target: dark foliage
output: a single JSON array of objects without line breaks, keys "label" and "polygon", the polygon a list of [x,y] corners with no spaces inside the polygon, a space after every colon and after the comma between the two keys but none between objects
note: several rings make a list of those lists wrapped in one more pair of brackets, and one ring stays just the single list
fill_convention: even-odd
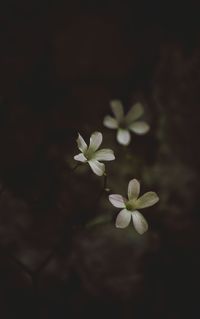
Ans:
[{"label": "dark foliage", "polygon": [[[0,116],[0,319],[29,318],[40,319],[67,318],[137,318],[171,319],[198,318],[198,286],[200,262],[199,247],[200,242],[199,171],[200,154],[199,145],[200,26],[198,1],[171,5],[167,2],[135,1],[74,1],[70,4],[66,1],[24,1],[1,3],[0,93],[1,97]],[[105,194],[97,201],[103,181],[88,170],[72,171],[73,157],[77,152],[75,140],[78,130],[88,137],[95,130],[103,131],[106,145],[114,149],[117,156],[116,163],[108,164],[109,186],[116,192],[125,192],[129,179],[135,177],[141,179],[144,190],[156,190],[160,197],[159,205],[144,213],[150,225],[150,231],[144,236],[137,235],[132,227],[122,231],[116,230],[114,226],[115,212],[107,201]],[[139,99],[144,103],[147,118],[151,125],[151,132],[145,137],[134,136],[130,148],[126,149],[116,144],[114,133],[102,127],[103,116],[109,113],[109,100],[116,97],[122,100],[126,108]],[[88,226],[88,222],[99,216],[106,216],[107,224]]]}]

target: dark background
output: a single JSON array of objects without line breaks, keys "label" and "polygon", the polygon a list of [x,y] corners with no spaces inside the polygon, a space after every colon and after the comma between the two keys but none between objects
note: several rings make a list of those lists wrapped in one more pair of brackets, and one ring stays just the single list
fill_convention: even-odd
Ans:
[{"label": "dark background", "polygon": [[[199,153],[200,37],[199,1],[188,1],[184,4],[163,2],[159,4],[151,1],[74,1],[70,4],[66,1],[21,1],[1,3],[0,88],[1,101],[0,112],[0,312],[0,319],[15,318],[148,318],[161,319],[198,318],[199,302],[200,237],[199,200]],[[74,163],[73,157],[77,152],[76,142],[77,130],[87,139],[94,130],[103,131],[105,146],[115,150],[116,162],[106,164],[108,175],[108,184],[114,192],[126,194],[127,183],[133,176],[142,181],[142,191],[154,190],[159,194],[160,203],[144,212],[150,226],[149,232],[142,236],[136,234],[132,226],[122,231],[115,228],[114,223],[117,210],[110,205],[105,195],[97,200],[103,181],[86,168],[71,172]],[[132,136],[132,142],[128,148],[117,145],[114,132],[102,127],[103,117],[110,112],[109,101],[115,98],[122,99],[126,110],[137,100],[142,101],[145,107],[146,120],[151,124],[151,132],[143,137]]]}]

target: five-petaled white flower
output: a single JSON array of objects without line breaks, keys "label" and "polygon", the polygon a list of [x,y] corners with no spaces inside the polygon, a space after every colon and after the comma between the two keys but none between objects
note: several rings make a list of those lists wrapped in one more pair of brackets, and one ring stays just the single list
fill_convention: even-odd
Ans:
[{"label": "five-petaled white flower", "polygon": [[120,228],[124,228],[128,226],[131,220],[131,217],[136,230],[140,234],[142,234],[148,230],[148,224],[146,220],[143,216],[137,209],[140,209],[152,206],[160,200],[155,192],[148,192],[143,195],[139,198],[140,188],[140,183],[136,179],[132,179],[128,185],[128,199],[124,198],[120,195],[116,194],[109,195],[109,199],[113,206],[119,208],[123,208],[119,213],[116,220],[116,227]]},{"label": "five-petaled white flower", "polygon": [[102,161],[111,161],[115,159],[114,152],[110,149],[104,149],[98,150],[102,142],[103,138],[102,133],[98,132],[94,132],[90,137],[90,141],[89,148],[86,143],[80,134],[78,134],[77,142],[78,148],[82,152],[75,156],[74,155],[74,159],[81,162],[89,164],[92,170],[96,175],[101,176],[104,174],[105,170],[105,166],[104,164],[99,162],[99,160]]},{"label": "five-petaled white flower", "polygon": [[114,117],[109,116],[111,115],[105,116],[103,123],[107,128],[113,129],[117,129],[117,140],[120,144],[124,145],[128,145],[130,142],[131,138],[130,131],[140,135],[144,134],[148,132],[150,128],[148,124],[146,122],[142,121],[138,121],[138,119],[143,115],[144,111],[142,104],[138,102],[138,103],[134,104],[127,114],[125,116],[124,113],[123,106],[120,100],[112,100],[110,103],[111,108],[114,115]]}]

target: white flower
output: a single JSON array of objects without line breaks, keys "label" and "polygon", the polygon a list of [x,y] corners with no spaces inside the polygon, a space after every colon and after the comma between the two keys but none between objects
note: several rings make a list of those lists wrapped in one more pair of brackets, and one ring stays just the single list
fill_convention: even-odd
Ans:
[{"label": "white flower", "polygon": [[144,111],[142,104],[138,102],[138,103],[134,104],[127,114],[125,116],[124,113],[123,106],[120,100],[112,100],[110,103],[111,108],[114,115],[114,117],[109,116],[109,115],[104,118],[103,124],[108,128],[113,129],[117,129],[117,140],[120,144],[124,145],[128,145],[130,142],[131,138],[130,131],[140,135],[144,134],[148,132],[150,128],[148,124],[146,122],[142,121],[138,121],[138,119],[143,115]]},{"label": "white flower", "polygon": [[75,156],[74,155],[74,159],[81,162],[89,164],[92,170],[96,175],[101,176],[104,174],[105,170],[105,166],[104,164],[99,162],[99,160],[102,161],[111,161],[115,159],[114,152],[110,149],[104,149],[98,150],[103,140],[102,133],[98,132],[94,132],[90,137],[90,141],[89,148],[86,143],[80,134],[78,134],[77,142],[78,148],[82,152]]},{"label": "white flower", "polygon": [[109,195],[109,199],[113,206],[119,208],[123,208],[119,213],[116,220],[116,227],[120,228],[124,228],[128,226],[132,218],[133,223],[137,232],[140,234],[142,234],[148,230],[148,224],[146,220],[143,216],[137,209],[140,209],[152,206],[160,200],[155,192],[148,192],[143,195],[139,198],[140,188],[140,183],[136,179],[132,179],[128,185],[128,199],[124,198],[120,195],[116,194]]}]

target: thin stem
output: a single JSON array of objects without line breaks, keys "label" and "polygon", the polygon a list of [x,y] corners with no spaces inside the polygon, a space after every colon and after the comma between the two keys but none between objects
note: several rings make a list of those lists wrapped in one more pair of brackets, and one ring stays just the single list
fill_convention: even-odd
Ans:
[{"label": "thin stem", "polygon": [[35,276],[40,273],[41,270],[45,268],[45,267],[50,261],[55,254],[56,252],[55,247],[46,257],[35,271],[34,274]]},{"label": "thin stem", "polygon": [[104,179],[103,188],[106,192],[107,186],[107,175],[108,174],[104,173]]},{"label": "thin stem", "polygon": [[110,188],[108,186],[108,178],[106,173],[104,173],[103,177],[104,175],[103,188],[103,192],[107,192],[106,193],[110,192]]},{"label": "thin stem", "polygon": [[[94,205],[93,207],[95,208],[99,202],[102,196],[108,194],[110,192],[110,188],[108,186],[108,178],[106,173],[104,173],[103,176],[104,178],[103,183],[103,187],[100,192],[97,198],[94,203]],[[86,224],[86,228],[88,228],[88,229],[97,225],[101,225],[106,224],[108,223],[108,219],[100,216],[98,216],[98,217]]]},{"label": "thin stem", "polygon": [[107,185],[108,177],[107,179],[107,175],[105,172],[103,175],[104,178],[103,183],[103,187],[100,191],[100,192],[97,197],[95,201],[94,200],[94,205],[95,207],[97,203],[98,204],[100,200],[104,193],[110,192],[109,191],[109,189]]},{"label": "thin stem", "polygon": [[16,256],[6,254],[7,259],[8,258],[18,266],[22,271],[26,273],[32,278],[33,278],[33,271],[31,271],[28,267],[15,257]]},{"label": "thin stem", "polygon": [[73,172],[82,164],[78,163],[71,169],[71,172]]}]

